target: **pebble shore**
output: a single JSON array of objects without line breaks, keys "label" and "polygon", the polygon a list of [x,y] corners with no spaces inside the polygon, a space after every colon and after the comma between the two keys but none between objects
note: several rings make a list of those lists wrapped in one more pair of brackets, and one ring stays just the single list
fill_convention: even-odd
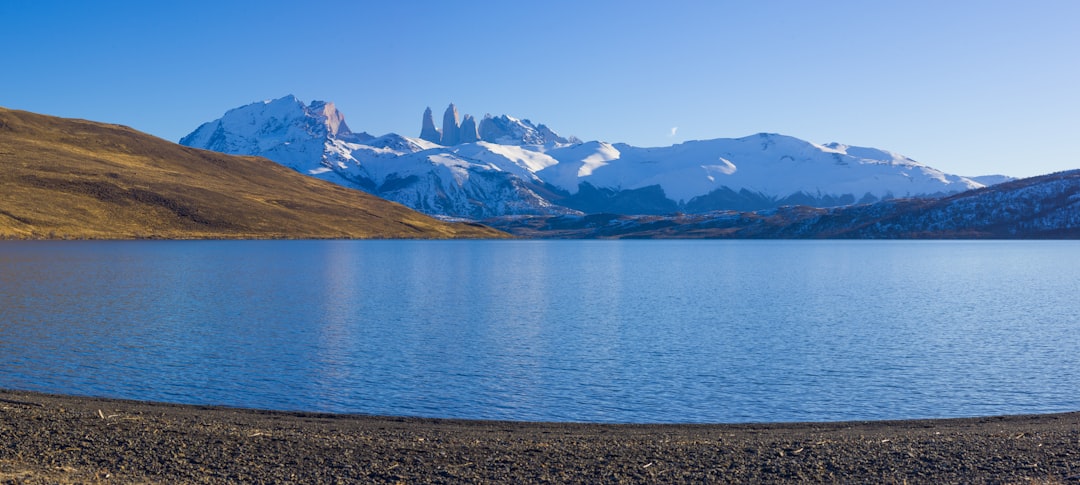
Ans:
[{"label": "pebble shore", "polygon": [[282,412],[116,400],[0,390],[0,484],[315,483],[780,483],[1080,483],[1080,413],[934,420],[824,423],[684,425],[629,425],[472,421]]}]

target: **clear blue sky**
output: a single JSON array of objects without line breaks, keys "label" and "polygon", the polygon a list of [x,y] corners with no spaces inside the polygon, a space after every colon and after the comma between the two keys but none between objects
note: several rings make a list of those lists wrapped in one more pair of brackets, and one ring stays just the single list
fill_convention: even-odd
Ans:
[{"label": "clear blue sky", "polygon": [[958,1],[592,1],[361,2],[357,1],[104,1],[0,0],[0,106],[61,116],[119,123],[174,141],[234,107],[287,94],[336,102],[353,130],[418,136],[422,111],[430,105],[438,116],[453,101],[464,115],[506,114],[547,124],[561,134],[645,146],[669,145],[681,141],[777,132],[819,143],[836,142],[893,150],[950,173],[1027,176],[1080,167],[1075,145],[1080,135],[1080,3],[1074,0]]}]

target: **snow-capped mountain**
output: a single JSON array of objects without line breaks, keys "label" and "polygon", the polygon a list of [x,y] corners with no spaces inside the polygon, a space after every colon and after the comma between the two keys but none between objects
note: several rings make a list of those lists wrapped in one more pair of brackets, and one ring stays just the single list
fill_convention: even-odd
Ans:
[{"label": "snow-capped mountain", "polygon": [[228,111],[222,118],[202,125],[193,132],[180,140],[180,144],[236,155],[256,155],[263,156],[295,170],[303,172],[315,161],[321,160],[326,150],[326,144],[331,141],[339,141],[345,143],[360,143],[374,138],[366,133],[353,133],[346,124],[343,116],[332,102],[315,101],[306,106],[293,95],[260,103],[254,103]]},{"label": "snow-capped mountain", "polygon": [[227,153],[263,156],[307,174],[366,191],[433,215],[477,219],[512,214],[562,214],[607,212],[629,214],[697,213],[723,209],[752,210],[797,204],[827,207],[893,198],[940,196],[984,186],[972,179],[946,174],[897,154],[876,149],[834,144],[819,145],[787,136],[763,133],[742,138],[692,141],[668,147],[647,148],[562,137],[544,125],[507,116],[486,115],[478,124],[470,115],[460,118],[453,104],[445,112],[441,129],[436,128],[430,107],[423,114],[420,137],[413,138],[391,133],[377,138],[351,132],[332,103],[316,101],[306,105],[291,95],[230,110],[221,119],[204,124],[179,143]]}]

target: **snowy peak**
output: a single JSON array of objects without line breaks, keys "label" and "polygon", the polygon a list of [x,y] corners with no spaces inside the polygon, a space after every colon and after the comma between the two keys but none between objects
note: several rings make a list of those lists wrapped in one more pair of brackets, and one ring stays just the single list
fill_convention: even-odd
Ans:
[{"label": "snowy peak", "polygon": [[334,147],[342,143],[359,143],[373,138],[365,133],[353,133],[346,124],[344,116],[332,102],[316,101],[307,106],[292,94],[281,98],[254,103],[227,111],[222,118],[204,124],[187,136],[180,140],[180,144],[217,151],[228,154],[264,156],[303,173],[311,173],[330,158],[343,158],[333,156]]},{"label": "snowy peak", "polygon": [[385,135],[368,140],[363,143],[363,146],[376,148],[390,150],[397,154],[414,153],[434,148],[430,143],[425,144],[420,140],[410,138],[399,135],[395,133],[390,133]]},{"label": "snowy peak", "polygon": [[704,211],[725,208],[725,203],[741,210],[756,210],[784,203],[814,205],[836,205],[898,197],[936,196],[981,187],[979,183],[954,175],[948,175],[898,155],[871,149],[860,150],[834,145],[830,148],[789,136],[763,133],[746,137],[690,141],[673,146],[644,148],[621,144],[611,146],[618,155],[613,159],[598,147],[594,154],[580,148],[572,150],[549,150],[560,162],[579,167],[576,179],[569,170],[562,170],[550,181],[573,193],[581,183],[618,190],[636,190],[658,185],[669,199],[686,204],[685,211]]},{"label": "snowy peak", "polygon": [[827,150],[861,159],[901,164],[915,164],[918,163],[907,157],[884,150],[873,148],[844,145],[834,142],[821,145]]},{"label": "snowy peak", "polygon": [[479,124],[479,134],[481,139],[488,142],[506,145],[536,145],[565,144],[579,142],[576,138],[565,138],[560,136],[543,124],[535,125],[527,119],[521,120],[505,115],[494,117],[487,113]]},{"label": "snowy peak", "polygon": [[358,141],[372,138],[365,133],[355,134],[348,128],[343,115],[332,102],[314,101],[307,106],[292,94],[281,98],[254,103],[227,111],[222,118],[204,124],[179,142],[184,145],[201,147],[230,154],[249,154],[253,151],[265,151],[279,144],[295,141],[307,141],[313,138],[326,140],[336,138]]}]

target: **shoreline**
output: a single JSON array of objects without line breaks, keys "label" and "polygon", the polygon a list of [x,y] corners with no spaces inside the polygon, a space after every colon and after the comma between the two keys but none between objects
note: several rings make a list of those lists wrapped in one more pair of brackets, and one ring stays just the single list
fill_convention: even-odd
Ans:
[{"label": "shoreline", "polygon": [[807,482],[939,483],[943,482],[1018,483],[1080,483],[1080,412],[1051,414],[899,421],[724,424],[611,424],[481,421],[273,411],[58,395],[0,389],[0,484],[89,483],[503,483]]}]

